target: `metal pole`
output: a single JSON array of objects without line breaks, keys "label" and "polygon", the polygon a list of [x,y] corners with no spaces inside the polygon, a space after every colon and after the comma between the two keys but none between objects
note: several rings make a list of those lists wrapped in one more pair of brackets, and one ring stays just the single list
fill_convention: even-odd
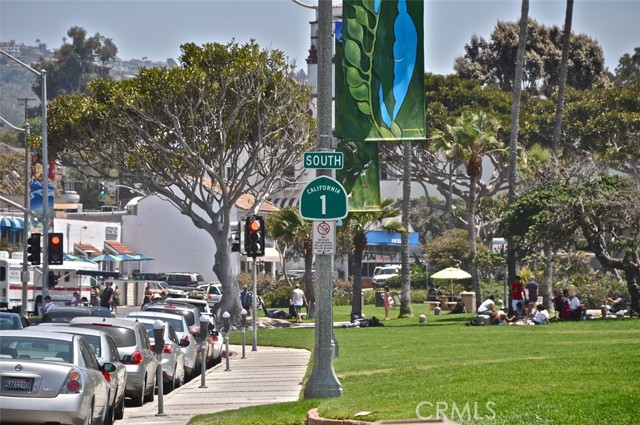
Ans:
[{"label": "metal pole", "polygon": [[226,311],[222,314],[223,320],[223,324],[224,328],[223,331],[225,342],[225,347],[226,353],[225,357],[226,361],[226,366],[225,371],[231,371],[230,366],[230,358],[229,343],[230,321],[230,313]]},{"label": "metal pole", "polygon": [[[29,215],[28,211],[30,207],[29,175],[30,169],[30,151],[29,151],[26,139],[25,140],[25,153],[24,176],[24,195],[23,202],[25,210],[23,218],[24,222],[22,239],[23,249],[23,255],[21,279],[22,286],[21,299],[21,315],[26,317],[28,313],[28,286],[29,282],[28,259],[28,251],[27,242],[29,235]],[[27,124],[25,136],[28,137],[30,134],[30,126]]]},{"label": "metal pole", "polygon": [[[313,372],[304,387],[304,398],[329,398],[342,396],[342,387],[335,374],[333,366],[333,356],[332,279],[332,255],[316,255],[316,267],[318,271],[316,290],[316,317]],[[332,18],[332,0],[319,0],[317,10],[318,29],[317,34],[318,46],[317,123],[317,146],[319,151],[325,151],[331,149],[332,133],[332,57],[333,53]],[[318,177],[327,174],[326,170],[317,170]]]},{"label": "metal pole", "polygon": [[48,245],[49,223],[49,178],[47,125],[47,94],[46,87],[47,83],[46,70],[43,69],[40,73],[42,81],[42,164],[43,176],[42,185],[43,183],[42,194],[43,200],[42,207],[43,225],[42,230],[43,234],[42,241],[42,301],[49,292],[48,282],[49,274],[49,250]]},{"label": "metal pole", "polygon": [[156,376],[158,399],[158,411],[156,416],[164,416],[163,409],[163,383],[162,358],[162,354],[156,354],[157,362],[156,372]]},{"label": "metal pole", "polygon": [[253,333],[252,338],[252,351],[257,351],[257,278],[256,261],[256,257],[253,257],[252,282],[252,329]]},{"label": "metal pole", "polygon": [[208,325],[209,322],[207,317],[204,314],[199,317],[200,325],[201,349],[201,383],[199,388],[208,388],[205,384],[206,366],[206,358],[208,346],[207,347]]}]

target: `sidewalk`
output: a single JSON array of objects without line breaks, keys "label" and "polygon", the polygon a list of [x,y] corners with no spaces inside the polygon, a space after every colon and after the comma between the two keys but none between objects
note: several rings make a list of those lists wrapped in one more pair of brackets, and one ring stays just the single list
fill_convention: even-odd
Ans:
[{"label": "sidewalk", "polygon": [[226,371],[226,359],[205,373],[205,388],[200,388],[201,382],[200,376],[163,397],[163,408],[164,416],[156,416],[158,412],[158,395],[152,403],[147,403],[141,407],[126,407],[124,418],[115,424],[144,425],[152,423],[156,425],[186,425],[193,415],[210,413],[258,405],[294,401],[298,400],[302,389],[302,381],[306,372],[311,352],[300,349],[257,346],[257,351],[251,351],[253,347],[249,343],[245,349],[245,359],[241,359],[242,345],[230,345],[230,370]]}]

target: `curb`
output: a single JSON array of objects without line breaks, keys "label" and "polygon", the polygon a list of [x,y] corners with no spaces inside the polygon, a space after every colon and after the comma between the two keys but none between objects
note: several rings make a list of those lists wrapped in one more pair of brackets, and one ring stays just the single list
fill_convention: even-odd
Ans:
[{"label": "curb", "polygon": [[307,414],[307,425],[368,425],[373,424],[373,422],[353,420],[328,419],[320,417],[318,414],[317,408],[310,409]]}]

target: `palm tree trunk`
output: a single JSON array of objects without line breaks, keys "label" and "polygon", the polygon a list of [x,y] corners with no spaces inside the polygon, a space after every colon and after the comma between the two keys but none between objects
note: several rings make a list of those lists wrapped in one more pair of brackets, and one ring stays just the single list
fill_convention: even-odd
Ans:
[{"label": "palm tree trunk", "polygon": [[559,82],[559,87],[553,135],[552,152],[553,156],[553,160],[557,165],[557,152],[560,141],[563,116],[568,63],[568,59],[570,46],[570,39],[572,23],[573,5],[574,0],[567,0],[563,40],[562,55]]},{"label": "palm tree trunk", "polygon": [[553,250],[548,247],[544,247],[544,257],[545,266],[542,286],[541,291],[543,298],[543,304],[547,309],[551,308],[552,302],[553,278]]},{"label": "palm tree trunk", "polygon": [[410,277],[409,262],[409,249],[408,245],[409,231],[409,212],[411,197],[411,142],[405,140],[403,143],[403,154],[404,152],[403,164],[404,168],[403,173],[403,191],[402,214],[402,223],[403,231],[401,234],[401,270],[402,284],[401,299],[399,317],[411,317],[413,314],[412,310]]},{"label": "palm tree trunk", "polygon": [[352,288],[353,292],[352,297],[352,305],[351,314],[357,313],[359,316],[362,312],[362,264],[364,249],[362,248],[360,243],[354,243],[353,264],[354,262],[353,277],[353,283]]},{"label": "palm tree trunk", "polygon": [[[509,154],[508,187],[508,203],[511,204],[515,198],[516,192],[516,168],[517,158],[519,114],[521,98],[522,84],[522,77],[524,65],[524,56],[526,44],[529,4],[529,0],[523,0],[522,3],[519,30],[519,42],[518,46],[516,67],[514,79],[512,107],[511,112]],[[512,241],[507,238],[507,261],[508,281],[510,282],[516,277],[516,259]]]},{"label": "palm tree trunk", "polygon": [[478,176],[470,176],[470,191],[467,206],[467,221],[468,241],[470,250],[471,262],[471,271],[473,287],[476,293],[476,308],[483,302],[482,292],[479,278],[478,269],[474,261],[477,254],[476,229],[475,222],[475,208],[477,192],[477,182]]}]

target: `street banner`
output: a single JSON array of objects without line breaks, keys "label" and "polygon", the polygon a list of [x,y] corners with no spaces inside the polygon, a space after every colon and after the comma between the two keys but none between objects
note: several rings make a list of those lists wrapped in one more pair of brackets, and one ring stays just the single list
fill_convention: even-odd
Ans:
[{"label": "street banner", "polygon": [[336,26],[336,137],[344,141],[381,141],[426,140],[424,98],[424,71],[423,0],[345,0],[343,4],[342,23]]}]

